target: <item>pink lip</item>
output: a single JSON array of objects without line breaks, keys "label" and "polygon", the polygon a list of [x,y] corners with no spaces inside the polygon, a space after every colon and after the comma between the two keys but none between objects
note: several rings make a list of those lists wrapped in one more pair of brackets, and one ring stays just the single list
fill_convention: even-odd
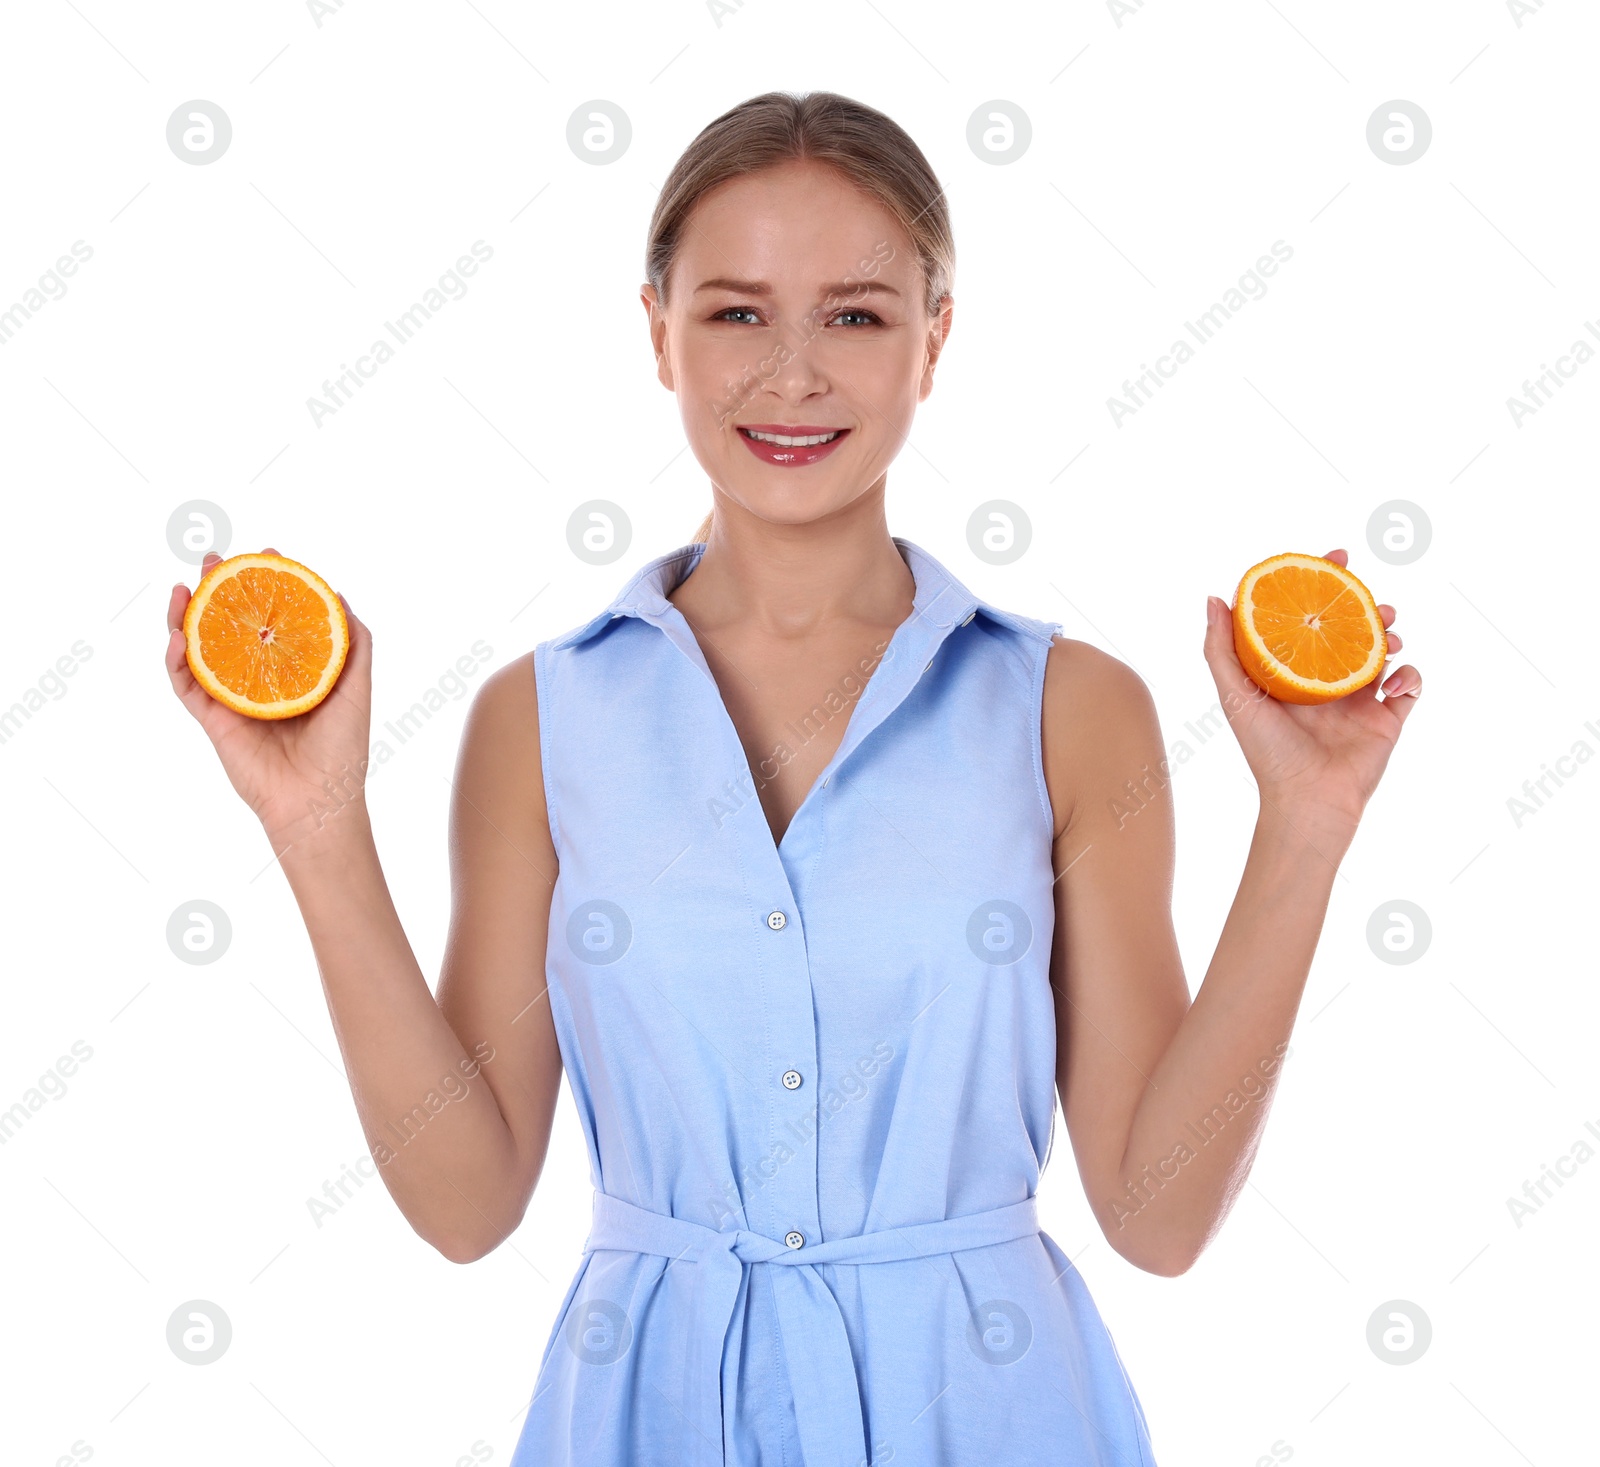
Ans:
[{"label": "pink lip", "polygon": [[826,444],[803,447],[789,447],[758,441],[749,437],[745,431],[739,431],[738,436],[756,457],[766,463],[781,466],[804,466],[818,462],[827,456],[844,442],[851,430],[834,428],[827,425],[741,424],[736,428],[791,436],[809,436],[836,431],[838,436]]}]

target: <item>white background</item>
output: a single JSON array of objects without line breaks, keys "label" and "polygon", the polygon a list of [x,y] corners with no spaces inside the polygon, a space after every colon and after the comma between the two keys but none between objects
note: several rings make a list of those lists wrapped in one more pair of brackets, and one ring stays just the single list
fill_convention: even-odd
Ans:
[{"label": "white background", "polygon": [[[717,25],[700,3],[534,8],[487,0],[411,5],[352,0],[317,24],[304,5],[57,3],[17,8],[7,22],[0,310],[81,239],[93,257],[0,348],[7,556],[0,706],[20,699],[79,638],[93,654],[1,748],[7,1021],[0,1029],[0,1110],[81,1040],[93,1056],[0,1147],[5,1237],[5,1462],[208,1463],[447,1465],[509,1459],[548,1330],[588,1229],[587,1159],[565,1090],[547,1170],[520,1233],[471,1268],[449,1264],[416,1238],[376,1180],[317,1227],[306,1202],[365,1150],[303,927],[266,844],[161,669],[167,588],[195,576],[167,547],[168,516],[191,498],[226,509],[235,552],[271,544],[325,573],[375,631],[375,718],[396,717],[481,638],[498,666],[597,611],[644,560],[690,539],[710,494],[652,366],[637,289],[653,197],[681,148],[720,111],[766,88],[834,89],[888,111],[921,145],[948,191],[958,246],[954,336],[890,483],[890,529],[933,552],[979,595],[1113,651],[1147,680],[1172,746],[1216,697],[1201,651],[1204,600],[1270,553],[1348,548],[1428,683],[1337,881],[1276,1107],[1249,1185],[1210,1251],[1180,1280],[1139,1274],[1099,1237],[1063,1140],[1041,1190],[1045,1224],[1085,1275],[1144,1403],[1161,1467],[1294,1462],[1545,1464],[1590,1459],[1598,1164],[1586,1164],[1519,1228],[1506,1202],[1600,1121],[1590,843],[1600,767],[1591,760],[1518,827],[1506,800],[1578,741],[1600,750],[1592,563],[1598,361],[1518,427],[1505,402],[1600,319],[1594,200],[1594,8],[1555,0],[1517,23],[1504,3],[1162,3],[987,6],[940,13],[900,0],[795,7],[753,0]],[[464,695],[374,774],[368,792],[389,883],[424,972],[436,976],[448,912],[445,820]],[[1256,807],[1244,760],[1226,732],[1178,769],[1176,919],[1192,988],[1200,983],[1238,881]],[[1294,258],[1148,406],[1116,427],[1105,400],[1279,239]],[[493,260],[340,412],[316,426],[305,402],[480,238]],[[1024,506],[1035,540],[1015,565],[990,567],[967,549],[967,516],[992,497]],[[624,506],[635,534],[621,561],[592,568],[567,549],[567,516],[594,497]],[[212,966],[179,963],[164,940],[169,913],[199,897],[229,913],[232,945]],[[1385,565],[1366,543],[1368,515],[1396,497],[1426,510],[1433,543],[1412,565]],[[234,139],[216,163],[191,167],[167,147],[167,117],[192,98],[224,108]],[[165,1343],[168,1316],[194,1298],[226,1311],[234,1340],[214,1365],[184,1364]],[[1426,110],[1434,141],[1415,164],[1386,164],[1367,146],[1367,117],[1392,98]],[[1384,964],[1366,943],[1368,916],[1395,898],[1424,908],[1434,936],[1415,964]],[[625,110],[634,139],[618,162],[594,167],[567,147],[567,118],[593,98]],[[1368,1348],[1368,1317],[1399,1298],[1432,1320],[1428,1352],[1400,1367]],[[997,167],[967,146],[968,117],[998,99],[1031,118],[1029,151]]]}]

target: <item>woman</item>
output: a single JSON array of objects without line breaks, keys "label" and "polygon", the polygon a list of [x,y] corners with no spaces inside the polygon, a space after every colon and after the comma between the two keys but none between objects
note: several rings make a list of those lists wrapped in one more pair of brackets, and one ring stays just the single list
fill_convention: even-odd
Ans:
[{"label": "woman", "polygon": [[[1209,598],[1205,653],[1262,797],[1243,880],[1202,987],[1191,1004],[1169,915],[1174,827],[1153,703],[1141,679],[1114,657],[975,598],[936,559],[886,529],[885,482],[950,333],[953,248],[943,194],[918,147],[883,114],[834,94],[768,94],[735,107],[701,132],[665,184],[652,222],[643,295],[661,383],[677,395],[689,443],[713,485],[713,514],[692,543],[647,563],[598,616],[495,673],[476,696],[464,733],[451,817],[452,923],[436,1002],[391,905],[361,799],[325,816],[324,781],[364,766],[372,637],[354,615],[351,658],[332,695],[308,717],[268,726],[236,717],[192,684],[176,629],[167,649],[170,676],[270,837],[307,922],[362,1123],[390,1192],[417,1232],[453,1261],[482,1258],[517,1228],[540,1175],[563,1066],[585,1131],[596,1194],[589,1243],[550,1336],[514,1461],[537,1464],[1151,1463],[1144,1414],[1082,1280],[1033,1211],[1059,1094],[1081,1177],[1109,1243],[1136,1267],[1171,1276],[1190,1267],[1244,1185],[1336,871],[1421,684],[1411,666],[1333,705],[1302,709],[1264,699],[1235,659],[1224,602]],[[188,593],[177,586],[168,613],[178,629]]]}]

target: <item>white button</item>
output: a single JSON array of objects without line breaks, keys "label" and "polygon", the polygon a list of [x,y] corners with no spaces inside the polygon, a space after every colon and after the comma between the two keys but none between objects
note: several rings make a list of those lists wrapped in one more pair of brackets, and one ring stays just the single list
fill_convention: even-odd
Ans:
[{"label": "white button", "polygon": [[799,1072],[791,1069],[785,1072],[781,1077],[783,1086],[790,1090],[795,1090],[801,1087],[803,1079]]},{"label": "white button", "polygon": [[803,1247],[805,1242],[804,1235],[798,1231],[790,1231],[785,1236],[784,1241],[786,1246],[793,1250]]},{"label": "white button", "polygon": [[781,930],[786,926],[787,920],[786,915],[781,911],[776,910],[768,914],[767,921],[769,928],[775,931]]}]

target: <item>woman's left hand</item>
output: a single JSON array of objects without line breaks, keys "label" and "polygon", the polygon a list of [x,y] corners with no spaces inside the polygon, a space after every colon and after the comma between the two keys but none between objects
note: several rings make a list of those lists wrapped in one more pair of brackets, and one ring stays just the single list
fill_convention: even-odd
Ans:
[{"label": "woman's left hand", "polygon": [[[1227,602],[1213,597],[1204,650],[1230,723],[1263,796],[1277,807],[1329,813],[1354,825],[1379,782],[1404,722],[1415,706],[1422,684],[1421,673],[1410,663],[1390,672],[1381,685],[1386,698],[1378,700],[1378,679],[1347,696],[1321,705],[1295,705],[1269,697],[1243,670],[1234,647],[1231,611]],[[1397,615],[1392,605],[1377,605],[1386,632],[1389,655],[1403,646],[1400,635],[1388,630]],[[1323,558],[1347,567],[1348,552],[1337,548]]]}]

